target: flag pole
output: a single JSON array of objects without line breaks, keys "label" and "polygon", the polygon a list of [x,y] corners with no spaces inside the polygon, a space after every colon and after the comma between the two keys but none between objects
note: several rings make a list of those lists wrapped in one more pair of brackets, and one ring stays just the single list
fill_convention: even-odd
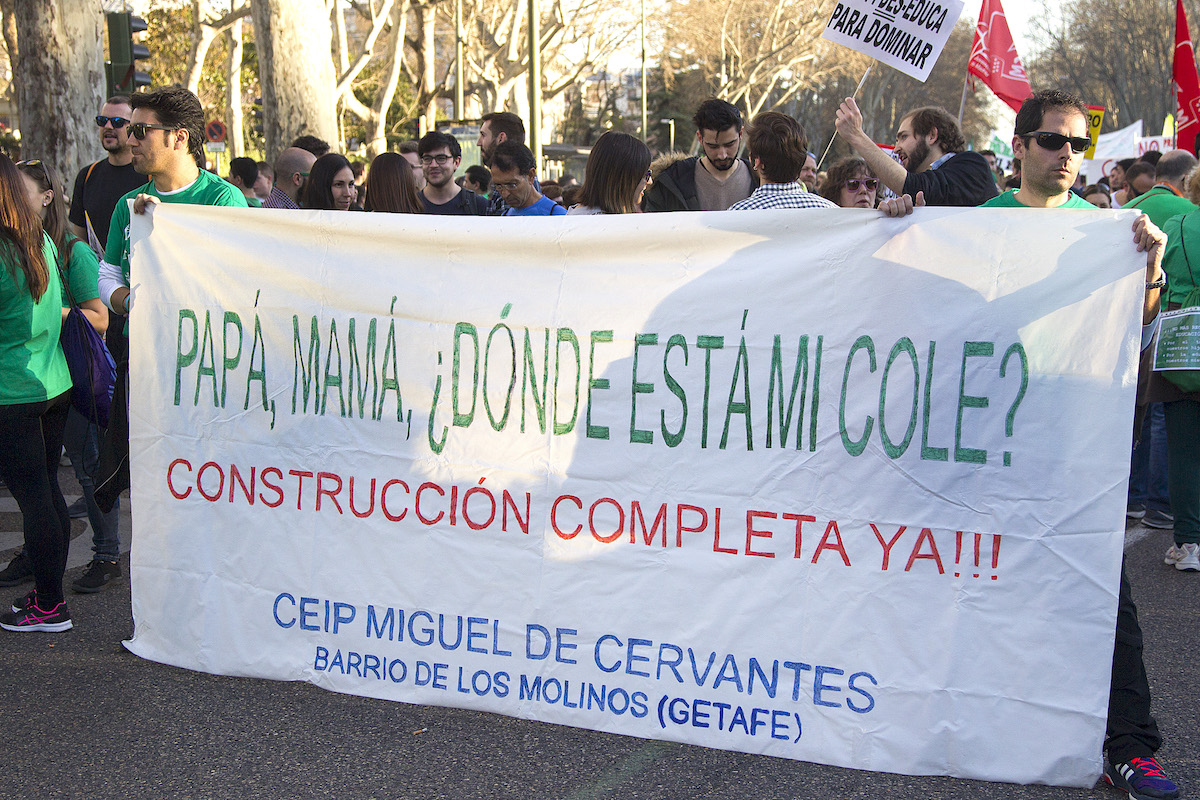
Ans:
[{"label": "flag pole", "polygon": [[[874,61],[867,68],[855,89],[852,98],[856,98],[859,92],[863,86],[874,65]],[[818,171],[824,162],[837,136],[836,127],[834,133],[830,141],[817,165]]]},{"label": "flag pole", "polygon": [[964,77],[964,82],[957,122],[961,130],[965,107],[965,102],[967,94],[967,90],[970,78],[969,69],[967,73]]}]

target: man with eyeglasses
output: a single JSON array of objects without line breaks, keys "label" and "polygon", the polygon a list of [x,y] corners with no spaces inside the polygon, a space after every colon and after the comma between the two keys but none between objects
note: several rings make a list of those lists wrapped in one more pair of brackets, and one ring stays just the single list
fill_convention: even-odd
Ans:
[{"label": "man with eyeglasses", "polygon": [[274,182],[269,196],[263,203],[262,208],[285,209],[295,210],[300,208],[300,202],[306,188],[309,173],[317,157],[309,150],[293,146],[284,149],[274,163]]},{"label": "man with eyeglasses", "polygon": [[783,113],[770,111],[761,113],[754,118],[748,131],[748,140],[750,163],[761,184],[749,197],[730,206],[729,210],[837,208],[835,204],[818,195],[807,192],[800,178],[809,154],[807,148],[807,140],[799,123],[793,118]]},{"label": "man with eyeglasses", "polygon": [[472,191],[458,186],[454,179],[455,173],[461,162],[461,146],[455,138],[445,133],[433,131],[426,134],[418,141],[418,153],[426,183],[419,193],[426,213],[441,215],[487,215],[489,211],[489,202]]},{"label": "man with eyeglasses", "polygon": [[864,130],[861,112],[853,98],[845,98],[836,114],[836,129],[885,185],[898,195],[923,196],[925,204],[933,206],[976,206],[996,196],[998,191],[993,174],[986,160],[976,152],[968,150],[955,118],[944,109],[930,106],[912,110],[903,117],[898,128],[894,152],[900,163],[874,143]]},{"label": "man with eyeglasses", "polygon": [[542,194],[536,179],[536,163],[533,154],[525,145],[512,141],[505,141],[495,147],[490,159],[493,187],[505,205],[503,216],[556,216],[567,214],[565,208]]}]

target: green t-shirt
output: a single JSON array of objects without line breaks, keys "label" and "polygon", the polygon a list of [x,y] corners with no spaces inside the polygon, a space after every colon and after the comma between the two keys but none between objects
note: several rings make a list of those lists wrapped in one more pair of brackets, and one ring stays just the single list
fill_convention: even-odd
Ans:
[{"label": "green t-shirt", "polygon": [[[1029,208],[1018,201],[1015,197],[1016,190],[1011,189],[982,203],[980,207],[1025,208]],[[1096,207],[1073,193],[1068,193],[1068,200],[1063,204],[1053,208],[1057,209],[1095,209]]]},{"label": "green t-shirt", "polygon": [[1150,190],[1121,207],[1125,209],[1136,209],[1144,211],[1154,224],[1162,228],[1170,218],[1196,210],[1197,206],[1187,199],[1178,195],[1171,189],[1161,185],[1157,185]]},{"label": "green t-shirt", "polygon": [[120,267],[125,283],[129,286],[129,231],[130,211],[128,201],[134,199],[139,194],[147,194],[159,198],[160,202],[213,206],[246,207],[247,203],[241,191],[212,172],[201,170],[197,179],[184,188],[165,194],[159,192],[152,181],[124,195],[117,203],[112,218],[104,256],[106,262]]},{"label": "green t-shirt", "polygon": [[[247,203],[241,191],[215,174],[201,169],[196,180],[184,188],[164,194],[159,192],[152,181],[124,195],[117,203],[112,216],[104,257],[106,263],[120,267],[125,285],[130,287],[129,236],[130,208],[128,201],[135,199],[139,193],[157,197],[161,202],[213,206],[246,207]],[[128,318],[123,329],[128,333]]]},{"label": "green t-shirt", "polygon": [[75,240],[71,248],[69,261],[63,268],[70,293],[62,292],[62,308],[70,308],[72,296],[77,305],[99,297],[98,282],[98,257],[90,247],[80,240]]},{"label": "green t-shirt", "polygon": [[[59,342],[62,320],[61,281],[49,279],[47,289],[36,303],[30,295],[24,275],[12,252],[2,252],[0,271],[0,406],[40,402],[56,397],[71,388],[71,377]],[[58,254],[47,236],[43,239],[43,256],[52,271]]]}]

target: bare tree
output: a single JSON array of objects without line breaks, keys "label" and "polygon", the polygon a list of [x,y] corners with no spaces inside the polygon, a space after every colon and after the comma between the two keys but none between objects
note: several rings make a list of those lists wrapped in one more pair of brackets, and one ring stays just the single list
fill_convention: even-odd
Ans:
[{"label": "bare tree", "polygon": [[229,154],[230,158],[236,158],[244,155],[244,117],[242,101],[241,67],[243,58],[243,40],[242,36],[243,20],[239,18],[233,22],[226,33],[229,41],[228,55],[226,64],[227,80],[227,97],[226,112]]},{"label": "bare tree", "polygon": [[229,31],[233,25],[239,23],[250,14],[249,0],[243,0],[224,15],[212,16],[210,5],[199,0],[192,0],[193,14],[192,48],[189,54],[185,84],[188,89],[198,95],[205,60],[212,44],[218,36]]},{"label": "bare tree", "polygon": [[[526,0],[472,0],[464,3],[464,48],[468,77],[465,87],[466,94],[475,96],[485,111],[507,108],[528,119],[528,94],[526,90],[526,75],[529,69]],[[540,30],[542,58],[542,100],[552,99],[579,83],[582,78],[602,68],[609,57],[629,40],[638,22],[626,6],[607,0],[542,0]]]},{"label": "bare tree", "polygon": [[251,0],[264,106],[264,133],[267,157],[273,158],[299,134],[312,134],[330,142],[337,142],[335,82],[331,52],[331,31],[328,24],[329,10],[323,0]]},{"label": "bare tree", "polygon": [[665,33],[667,70],[671,74],[693,69],[700,69],[712,93],[740,107],[750,117],[765,109],[783,107],[795,96],[845,72],[844,61],[838,58],[819,58],[830,50],[820,37],[836,0],[824,0],[814,3],[803,0],[730,0],[720,8],[682,3],[673,5],[666,17]]},{"label": "bare tree", "polygon": [[36,154],[53,165],[64,175],[72,175],[88,160],[94,148],[95,133],[91,118],[103,101],[102,88],[104,84],[102,33],[104,21],[93,0],[39,0],[21,4],[20,13],[16,14],[17,56],[14,73],[21,119],[23,152]]},{"label": "bare tree", "polygon": [[[1176,110],[1171,69],[1175,10],[1174,0],[1081,0],[1063,7],[1061,13],[1034,16],[1034,28],[1039,47],[1028,63],[1034,88],[1058,88],[1074,91],[1088,103],[1107,107],[1103,129],[1112,130],[1143,119],[1149,127],[1156,125]],[[1193,24],[1197,22],[1197,2],[1184,2]]]}]

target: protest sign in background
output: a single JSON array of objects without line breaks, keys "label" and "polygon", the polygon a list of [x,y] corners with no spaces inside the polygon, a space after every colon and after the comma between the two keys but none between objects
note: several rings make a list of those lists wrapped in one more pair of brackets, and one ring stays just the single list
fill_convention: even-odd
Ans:
[{"label": "protest sign in background", "polygon": [[922,81],[927,79],[963,9],[963,0],[839,0],[821,37],[874,58],[903,73]]},{"label": "protest sign in background", "polygon": [[1116,606],[1143,266],[1129,239],[1129,213],[926,209],[903,221],[847,210],[497,220],[164,206],[133,223],[132,413],[134,638],[127,645],[140,656],[205,672],[310,681],[338,692],[477,709],[620,733],[876,770],[1087,786],[1099,774]]}]

